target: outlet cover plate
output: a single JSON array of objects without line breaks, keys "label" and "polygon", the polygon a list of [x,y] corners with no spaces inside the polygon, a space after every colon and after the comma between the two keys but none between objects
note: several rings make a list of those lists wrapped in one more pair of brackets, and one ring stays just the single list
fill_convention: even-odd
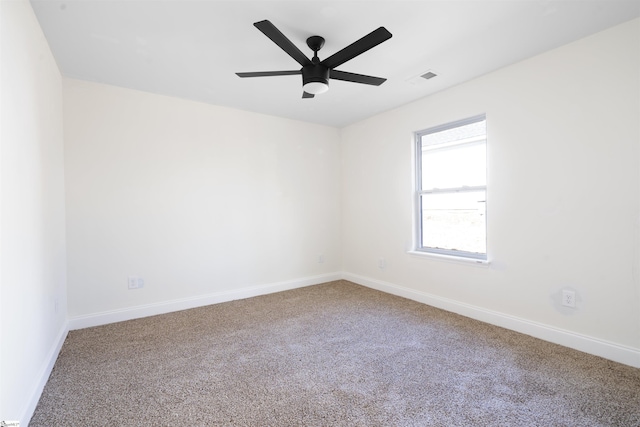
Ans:
[{"label": "outlet cover plate", "polygon": [[129,290],[143,288],[144,286],[144,280],[142,277],[136,276],[128,276],[128,288]]},{"label": "outlet cover plate", "polygon": [[575,308],[575,303],[576,299],[575,295],[575,291],[565,289],[565,290],[562,291],[562,305],[568,307]]}]

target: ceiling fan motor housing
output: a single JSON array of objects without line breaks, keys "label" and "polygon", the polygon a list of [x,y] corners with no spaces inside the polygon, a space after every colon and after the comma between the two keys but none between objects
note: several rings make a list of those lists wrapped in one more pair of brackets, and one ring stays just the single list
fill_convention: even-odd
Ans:
[{"label": "ceiling fan motor housing", "polygon": [[302,68],[303,85],[313,82],[322,83],[328,85],[329,79],[329,68],[323,65],[318,63],[318,64],[307,65]]}]

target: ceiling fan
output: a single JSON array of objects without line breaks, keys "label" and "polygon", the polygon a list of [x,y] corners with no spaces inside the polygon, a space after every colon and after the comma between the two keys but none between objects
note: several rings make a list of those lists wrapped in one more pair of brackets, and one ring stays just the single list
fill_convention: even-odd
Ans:
[{"label": "ceiling fan", "polygon": [[300,70],[280,71],[248,72],[235,73],[240,77],[259,77],[293,75],[301,74],[303,81],[303,93],[302,98],[312,98],[316,95],[327,92],[329,79],[339,80],[378,86],[384,83],[387,79],[335,70],[335,68],[387,40],[392,37],[391,33],[382,26],[322,61],[317,56],[318,51],[323,47],[325,40],[322,36],[312,36],[307,39],[307,46],[315,53],[311,60],[302,52],[281,32],[268,19],[253,24],[264,34],[302,66]]}]

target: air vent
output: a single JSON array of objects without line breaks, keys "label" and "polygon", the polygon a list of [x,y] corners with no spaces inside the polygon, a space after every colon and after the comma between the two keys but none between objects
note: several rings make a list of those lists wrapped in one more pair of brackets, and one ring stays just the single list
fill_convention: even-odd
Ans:
[{"label": "air vent", "polygon": [[429,71],[421,75],[422,78],[428,80],[433,78],[437,76],[438,75],[431,71]]},{"label": "air vent", "polygon": [[412,85],[419,85],[426,84],[426,81],[438,76],[438,72],[437,74],[434,70],[427,70],[404,80],[408,83]]}]

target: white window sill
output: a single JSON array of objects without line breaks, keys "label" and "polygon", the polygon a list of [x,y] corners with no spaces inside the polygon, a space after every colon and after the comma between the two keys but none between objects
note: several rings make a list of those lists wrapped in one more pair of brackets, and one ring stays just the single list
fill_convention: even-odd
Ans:
[{"label": "white window sill", "polygon": [[490,261],[486,260],[448,255],[419,251],[412,251],[414,250],[406,252],[410,255],[423,258],[429,258],[436,259],[448,262],[460,263],[467,264],[471,264],[479,266],[490,266]]}]

